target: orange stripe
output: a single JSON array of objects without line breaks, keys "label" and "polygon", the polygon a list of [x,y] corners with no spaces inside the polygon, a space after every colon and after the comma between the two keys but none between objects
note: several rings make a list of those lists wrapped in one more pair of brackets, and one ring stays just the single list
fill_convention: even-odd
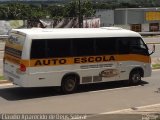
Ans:
[{"label": "orange stripe", "polygon": [[98,56],[94,56],[78,57],[74,57],[62,58],[58,58],[42,59],[37,59],[25,60],[19,59],[10,55],[6,54],[5,55],[5,59],[10,61],[16,64],[23,64],[27,67],[33,67],[46,66],[50,66],[65,65],[76,64],[80,64],[97,63],[107,62],[126,61],[137,61],[147,63],[151,63],[151,61],[150,56],[138,55],[133,54],[123,55],[110,55]]},{"label": "orange stripe", "polygon": [[133,54],[129,54],[127,55],[116,55],[116,60],[119,61],[136,61],[148,63],[151,63],[151,59],[150,56],[139,55]]},{"label": "orange stripe", "polygon": [[11,48],[16,49],[22,51],[23,47],[23,46],[18,44],[12,43],[12,44],[7,41],[6,42],[6,46]]},{"label": "orange stripe", "polygon": [[9,61],[18,65],[21,64],[23,64],[27,67],[29,67],[29,64],[30,60],[23,60],[19,58],[15,57],[11,55],[5,54],[4,57],[4,59]]},{"label": "orange stripe", "polygon": [[13,56],[9,55],[5,53],[4,58],[4,59],[16,64],[20,64],[20,59]]}]

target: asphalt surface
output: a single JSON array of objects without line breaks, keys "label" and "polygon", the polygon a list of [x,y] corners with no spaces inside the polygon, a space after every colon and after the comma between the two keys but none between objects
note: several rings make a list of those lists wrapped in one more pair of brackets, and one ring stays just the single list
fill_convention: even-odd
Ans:
[{"label": "asphalt surface", "polygon": [[68,95],[63,95],[58,92],[59,91],[54,88],[28,88],[28,89],[15,86],[1,86],[0,89],[0,113],[76,113],[97,114],[104,113],[118,110],[131,108],[135,108],[139,106],[143,106],[147,105],[158,104],[160,100],[160,94],[158,91],[160,87],[159,77],[160,71],[154,71],[152,77],[146,78],[145,79],[141,85],[133,86],[126,86],[126,82],[111,82],[103,84],[99,84],[80,86],[77,93]]}]

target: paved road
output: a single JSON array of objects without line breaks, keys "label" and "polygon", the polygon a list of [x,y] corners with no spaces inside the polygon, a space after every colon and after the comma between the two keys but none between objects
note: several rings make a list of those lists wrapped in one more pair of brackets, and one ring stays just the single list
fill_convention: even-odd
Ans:
[{"label": "paved road", "polygon": [[[160,58],[160,44],[156,44],[155,47],[155,53],[151,55],[152,58],[156,58],[154,57],[159,58]],[[148,45],[148,46],[150,50],[151,53],[152,49],[153,45],[149,44]]]},{"label": "paved road", "polygon": [[92,113],[90,114],[104,113],[117,110],[131,108],[148,105],[154,104],[158,104],[160,101],[160,92],[159,94],[158,90],[160,87],[159,77],[160,71],[154,71],[152,77],[149,78],[145,78],[145,82],[144,80],[142,85],[136,86],[126,86],[126,84],[122,82],[112,82],[104,84],[84,86],[80,86],[80,87],[77,93],[68,95],[62,95],[58,93],[55,89],[51,88],[33,88],[27,89],[14,86],[10,86],[0,87],[0,113]]},{"label": "paved road", "polygon": [[160,43],[160,36],[155,36],[157,37],[152,36],[154,37],[143,37],[143,38],[146,43],[151,43],[149,42],[153,43],[151,42],[155,43],[153,42],[157,43]]}]

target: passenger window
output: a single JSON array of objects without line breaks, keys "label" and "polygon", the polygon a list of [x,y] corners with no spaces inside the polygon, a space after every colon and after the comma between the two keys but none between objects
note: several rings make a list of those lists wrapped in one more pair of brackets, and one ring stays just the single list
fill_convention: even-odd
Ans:
[{"label": "passenger window", "polygon": [[71,43],[70,41],[72,40],[67,40],[63,39],[65,40],[60,39],[58,40],[53,40],[50,39],[46,40],[34,40],[32,41],[31,52],[31,58],[37,59],[38,58],[45,58],[60,57],[66,57],[71,56]]},{"label": "passenger window", "polygon": [[116,54],[116,38],[96,38],[96,54],[102,55],[109,54]]},{"label": "passenger window", "polygon": [[119,54],[129,54],[130,52],[130,42],[129,44],[130,40],[129,42],[128,38],[118,38],[118,50]]},{"label": "passenger window", "polygon": [[47,56],[47,57],[51,58],[52,57],[66,57],[71,56],[71,40],[67,39],[59,39],[55,40],[47,40],[47,54],[46,52]]},{"label": "passenger window", "polygon": [[32,41],[31,50],[31,58],[33,59],[37,59],[44,58],[47,56],[45,55],[46,49],[46,44],[45,40],[34,40]]},{"label": "passenger window", "polygon": [[81,39],[74,39],[73,42],[73,52],[74,56],[90,56],[95,55],[94,43],[94,39],[90,38],[89,39],[85,38]]}]

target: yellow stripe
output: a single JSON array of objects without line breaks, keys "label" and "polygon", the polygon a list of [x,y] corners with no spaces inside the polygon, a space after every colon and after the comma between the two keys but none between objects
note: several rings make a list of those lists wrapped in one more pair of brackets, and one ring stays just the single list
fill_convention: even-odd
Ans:
[{"label": "yellow stripe", "polygon": [[6,54],[4,55],[4,59],[9,61],[18,65],[21,64],[23,64],[27,67],[31,66],[29,64],[30,60],[23,60],[19,58]]},{"label": "yellow stripe", "polygon": [[95,56],[91,56],[79,57],[75,57],[59,58],[42,59],[37,59],[25,60],[19,59],[10,55],[6,54],[5,55],[5,59],[10,61],[16,64],[23,64],[27,67],[32,67],[49,66],[65,65],[76,64],[82,64],[95,63],[110,62],[127,61],[137,61],[147,63],[151,63],[151,61],[150,56],[138,55],[133,54],[123,55],[111,55]]},{"label": "yellow stripe", "polygon": [[9,41],[6,41],[6,46],[11,48],[15,48],[14,49],[22,51],[23,47],[22,45],[17,44],[13,43],[9,43]]},{"label": "yellow stripe", "polygon": [[20,59],[10,55],[6,54],[4,55],[4,59],[16,64],[20,64]]}]

